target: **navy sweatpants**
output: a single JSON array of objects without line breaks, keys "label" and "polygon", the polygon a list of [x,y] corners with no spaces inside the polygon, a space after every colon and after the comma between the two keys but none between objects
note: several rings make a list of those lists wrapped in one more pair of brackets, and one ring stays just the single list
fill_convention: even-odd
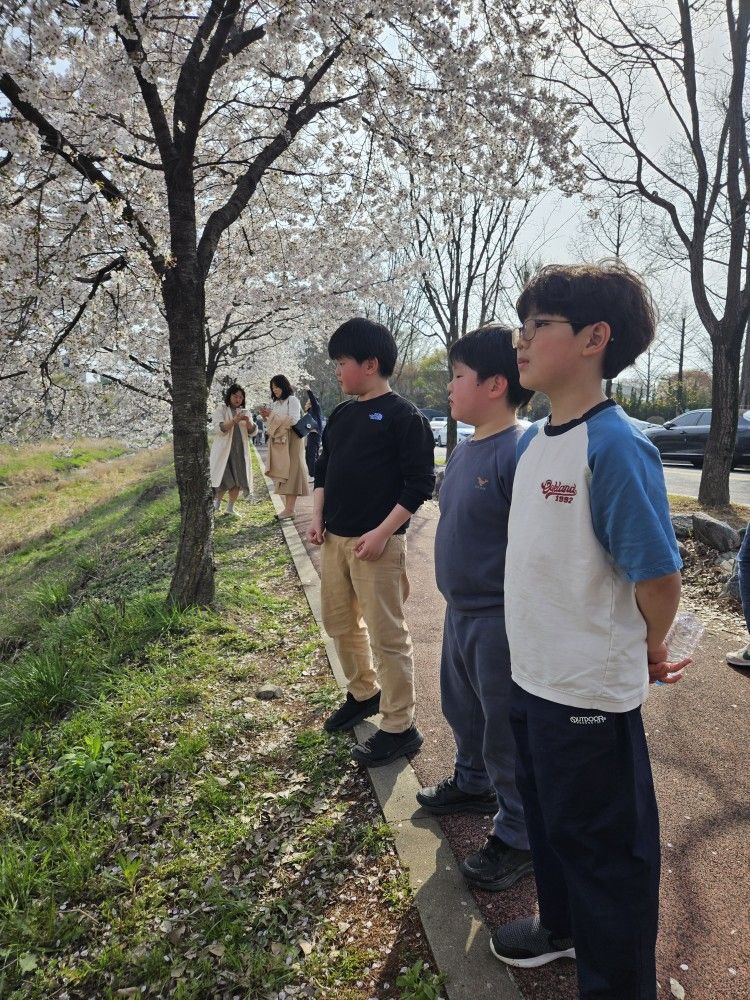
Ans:
[{"label": "navy sweatpants", "polygon": [[511,676],[509,651],[503,616],[478,617],[456,611],[448,605],[445,616],[441,661],[441,705],[443,713],[453,732],[456,745],[455,769],[458,786],[464,792],[481,793],[492,787],[497,795],[498,809],[493,821],[493,833],[509,846],[527,850],[529,846],[521,801],[515,782],[516,750],[509,719]]},{"label": "navy sweatpants", "polygon": [[574,938],[581,1000],[656,1000],[655,946],[657,933],[660,856],[658,814],[640,709],[619,713],[569,707],[531,695],[514,683],[512,687],[510,719],[517,746],[517,782],[523,802],[535,873],[541,924],[555,936]]}]

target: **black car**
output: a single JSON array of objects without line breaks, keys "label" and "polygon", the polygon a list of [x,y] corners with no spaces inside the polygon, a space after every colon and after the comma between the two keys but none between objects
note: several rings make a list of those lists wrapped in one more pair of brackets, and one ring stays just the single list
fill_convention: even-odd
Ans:
[{"label": "black car", "polygon": [[[699,409],[686,412],[665,422],[663,426],[647,428],[643,432],[658,449],[662,458],[690,461],[695,467],[701,468],[711,421],[711,409]],[[750,464],[750,410],[739,414],[733,466]]]}]

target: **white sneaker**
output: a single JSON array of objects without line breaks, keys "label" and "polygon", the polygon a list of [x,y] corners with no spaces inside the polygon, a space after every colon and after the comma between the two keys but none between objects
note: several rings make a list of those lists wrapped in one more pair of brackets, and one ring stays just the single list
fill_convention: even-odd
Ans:
[{"label": "white sneaker", "polygon": [[742,667],[750,667],[750,643],[744,647],[734,652],[728,653],[726,656],[726,662],[730,665]]}]

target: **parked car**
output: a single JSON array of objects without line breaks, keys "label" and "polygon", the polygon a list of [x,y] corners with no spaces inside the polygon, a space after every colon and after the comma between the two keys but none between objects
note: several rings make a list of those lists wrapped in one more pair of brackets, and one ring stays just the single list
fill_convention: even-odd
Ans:
[{"label": "parked car", "polygon": [[[432,431],[435,444],[440,447],[446,446],[447,442],[447,418],[436,418],[430,421],[430,427]],[[474,426],[458,420],[457,425],[457,440],[461,441],[472,436],[474,432]]]},{"label": "parked car", "polygon": [[[442,447],[446,445],[447,437],[447,418],[430,420],[430,426],[433,433],[434,442],[437,446]],[[472,425],[459,421],[457,423],[457,439],[459,442],[473,436],[476,427]],[[530,420],[523,418],[518,418],[518,424],[524,429],[528,428],[531,424]]]},{"label": "parked car", "polygon": [[643,431],[644,431],[650,428],[659,428],[661,425],[651,422],[639,419],[626,414],[627,418],[634,426]]},{"label": "parked car", "polygon": [[[700,409],[685,412],[666,422],[660,427],[647,428],[644,433],[658,449],[662,458],[690,461],[697,468],[701,468],[711,421],[712,409]],[[750,464],[750,410],[739,414],[733,465]]]}]

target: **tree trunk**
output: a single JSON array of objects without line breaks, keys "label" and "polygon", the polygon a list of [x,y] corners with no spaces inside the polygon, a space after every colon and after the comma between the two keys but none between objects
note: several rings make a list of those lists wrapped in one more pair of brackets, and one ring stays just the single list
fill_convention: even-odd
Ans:
[{"label": "tree trunk", "polygon": [[214,598],[211,493],[208,457],[207,412],[207,392],[205,374],[204,310],[203,286],[196,273],[185,275],[179,265],[168,273],[163,284],[163,293],[169,329],[173,407],[173,438],[175,469],[181,508],[181,527],[175,568],[169,592],[169,602],[182,608],[192,605],[209,606]]},{"label": "tree trunk", "polygon": [[173,440],[175,467],[181,510],[181,527],[175,568],[170,587],[168,602],[181,608],[193,605],[208,606],[214,599],[214,579],[212,529],[212,495],[208,462],[205,306],[205,278],[198,263],[193,179],[189,166],[178,166],[166,176],[170,213],[171,250],[174,266],[168,269],[162,282],[162,292],[169,332],[173,411]]},{"label": "tree trunk", "polygon": [[677,405],[678,413],[684,412],[686,408],[686,396],[684,388],[684,355],[686,324],[686,317],[683,315],[681,323],[680,342],[678,370],[678,380]]},{"label": "tree trunk", "polygon": [[750,324],[746,324],[745,335],[745,344],[742,365],[742,371],[740,385],[740,409],[745,410],[750,409]]},{"label": "tree trunk", "polygon": [[737,428],[739,393],[739,368],[741,337],[740,331],[733,335],[719,324],[716,330],[711,332],[713,351],[712,418],[706,449],[698,499],[701,506],[722,508],[730,504],[729,486],[729,475],[732,464]]}]

